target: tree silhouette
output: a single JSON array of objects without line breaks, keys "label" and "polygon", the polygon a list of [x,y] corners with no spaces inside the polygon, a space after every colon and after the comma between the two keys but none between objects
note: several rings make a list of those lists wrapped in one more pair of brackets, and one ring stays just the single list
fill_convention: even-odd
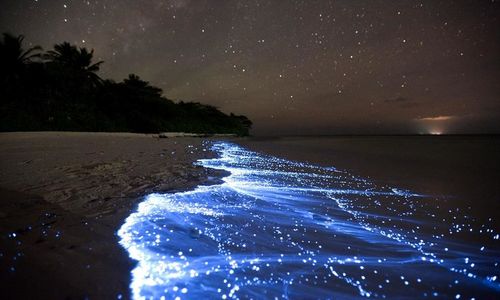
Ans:
[{"label": "tree silhouette", "polygon": [[64,41],[63,43],[54,45],[54,50],[49,50],[44,57],[48,60],[65,68],[67,68],[69,72],[76,72],[83,75],[89,79],[93,85],[98,85],[102,83],[102,79],[95,73],[98,72],[103,61],[99,61],[95,63],[92,63],[94,50],[89,51],[85,48],[79,48]]},{"label": "tree silhouette", "polygon": [[93,52],[66,42],[55,45],[53,49],[43,54],[37,53],[40,47],[34,47],[24,50],[22,46],[23,36],[16,37],[5,33],[0,44],[1,79],[0,84],[0,131],[66,130],[77,131],[120,131],[150,133],[155,132],[178,131],[207,134],[220,133],[229,133],[247,136],[252,124],[246,117],[225,114],[216,107],[195,102],[175,102],[164,97],[161,89],[152,85],[135,74],[131,74],[121,82],[115,82],[111,80],[103,80],[97,75],[102,61],[93,63]]},{"label": "tree silhouette", "polygon": [[24,70],[25,65],[31,63],[34,58],[40,57],[40,53],[34,53],[43,49],[39,46],[35,46],[24,50],[23,45],[24,35],[15,36],[4,32],[2,41],[0,41],[0,60],[2,81],[7,81],[13,78],[18,78]]},{"label": "tree silhouette", "polygon": [[161,89],[150,85],[148,81],[141,80],[139,76],[134,74],[129,74],[127,78],[123,80],[123,85],[130,88],[140,90],[143,92],[154,95],[161,96],[162,92],[162,90]]}]

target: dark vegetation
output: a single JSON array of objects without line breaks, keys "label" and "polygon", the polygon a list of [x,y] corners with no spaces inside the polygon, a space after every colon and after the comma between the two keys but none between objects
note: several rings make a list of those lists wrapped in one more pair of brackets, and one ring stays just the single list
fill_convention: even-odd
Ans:
[{"label": "dark vegetation", "polygon": [[248,135],[252,123],[247,117],[232,114],[228,115],[211,106],[193,102],[182,102],[176,103],[162,96],[162,90],[142,80],[136,75],[132,74],[121,82],[100,78],[97,74],[102,61],[93,63],[93,51],[77,47],[66,42],[55,45],[53,50],[45,52],[39,47],[23,49],[23,36],[14,36],[4,33],[0,44],[0,131],[118,131],[148,133],[172,131],[198,133],[231,133],[239,135]]}]

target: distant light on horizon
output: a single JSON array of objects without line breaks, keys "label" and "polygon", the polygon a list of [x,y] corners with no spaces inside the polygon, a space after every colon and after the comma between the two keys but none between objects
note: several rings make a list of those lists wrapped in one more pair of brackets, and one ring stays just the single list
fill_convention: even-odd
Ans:
[{"label": "distant light on horizon", "polygon": [[442,131],[436,130],[431,130],[429,133],[429,134],[434,135],[442,135],[443,133]]},{"label": "distant light on horizon", "polygon": [[450,115],[437,115],[439,116],[428,117],[416,118],[415,121],[419,123],[419,125],[423,130],[424,134],[435,135],[439,135],[446,134],[450,126],[457,121],[461,117]]}]

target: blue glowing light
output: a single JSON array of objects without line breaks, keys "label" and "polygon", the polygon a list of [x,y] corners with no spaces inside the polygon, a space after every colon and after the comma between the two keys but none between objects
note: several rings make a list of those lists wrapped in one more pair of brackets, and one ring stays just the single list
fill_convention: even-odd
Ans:
[{"label": "blue glowing light", "polygon": [[[500,296],[500,285],[498,280],[500,252],[494,248],[498,243],[498,233],[487,224],[474,224],[463,212],[440,208],[440,200],[392,187],[381,187],[342,171],[267,156],[252,152],[230,143],[215,143],[211,148],[220,154],[218,158],[198,161],[201,166],[228,171],[232,174],[224,179],[222,185],[200,186],[193,191],[170,194],[151,194],[138,206],[137,211],[128,217],[118,233],[131,258],[139,262],[132,272],[131,290],[134,299],[173,299],[322,298],[349,298],[454,297],[459,294],[464,299],[480,296]],[[454,236],[470,230],[487,238],[489,245],[464,243]],[[445,215],[452,221],[440,220]]]}]

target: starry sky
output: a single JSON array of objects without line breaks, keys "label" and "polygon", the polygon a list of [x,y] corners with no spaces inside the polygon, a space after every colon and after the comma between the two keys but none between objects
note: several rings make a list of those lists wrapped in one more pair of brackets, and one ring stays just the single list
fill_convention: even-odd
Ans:
[{"label": "starry sky", "polygon": [[500,0],[443,1],[341,0],[334,1],[320,0],[151,0],[147,1],[131,0],[1,0],[0,5],[0,31],[25,35],[28,43],[49,49],[56,43],[66,41],[95,50],[96,60],[105,60],[99,75],[119,81],[132,72],[164,90],[164,95],[173,100],[197,101],[215,106],[226,112],[247,115],[254,123],[253,135],[283,134],[463,133],[500,133]]}]

